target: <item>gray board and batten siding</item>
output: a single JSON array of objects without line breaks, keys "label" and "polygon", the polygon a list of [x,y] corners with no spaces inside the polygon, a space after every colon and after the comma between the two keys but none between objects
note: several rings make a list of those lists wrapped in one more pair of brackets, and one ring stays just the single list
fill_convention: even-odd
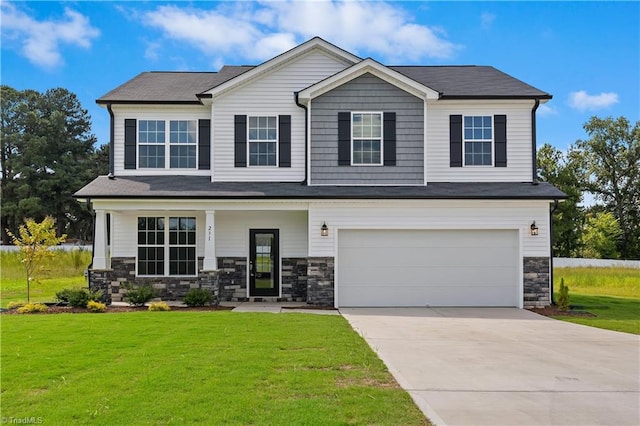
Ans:
[{"label": "gray board and batten siding", "polygon": [[[314,99],[311,105],[311,185],[424,185],[424,106],[422,100],[370,74],[365,74]],[[338,116],[339,112],[391,112],[396,114],[396,166],[338,166]]]}]

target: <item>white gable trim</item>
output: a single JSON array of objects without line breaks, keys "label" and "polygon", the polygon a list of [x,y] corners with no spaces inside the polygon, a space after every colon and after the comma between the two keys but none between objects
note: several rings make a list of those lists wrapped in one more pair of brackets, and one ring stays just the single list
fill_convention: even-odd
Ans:
[{"label": "white gable trim", "polygon": [[312,39],[286,52],[273,58],[242,74],[229,80],[222,84],[201,94],[204,95],[204,102],[208,97],[215,98],[243,84],[280,67],[287,63],[308,53],[315,49],[318,49],[342,62],[349,66],[362,60],[360,58],[318,37]]},{"label": "white gable trim", "polygon": [[324,80],[306,88],[298,93],[298,100],[306,105],[310,100],[330,91],[364,74],[369,73],[405,91],[423,99],[439,99],[439,92],[432,89],[407,77],[402,74],[383,65],[370,58],[368,58]]}]

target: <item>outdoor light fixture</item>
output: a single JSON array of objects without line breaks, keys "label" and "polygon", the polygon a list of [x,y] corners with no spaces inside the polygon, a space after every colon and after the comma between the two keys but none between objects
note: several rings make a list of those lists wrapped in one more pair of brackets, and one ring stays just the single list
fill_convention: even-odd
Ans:
[{"label": "outdoor light fixture", "polygon": [[530,232],[531,236],[537,236],[538,234],[538,227],[535,222],[534,220],[530,227]]},{"label": "outdoor light fixture", "polygon": [[324,236],[328,236],[329,232],[328,226],[327,226],[326,222],[324,222],[321,228],[321,236],[326,237]]}]

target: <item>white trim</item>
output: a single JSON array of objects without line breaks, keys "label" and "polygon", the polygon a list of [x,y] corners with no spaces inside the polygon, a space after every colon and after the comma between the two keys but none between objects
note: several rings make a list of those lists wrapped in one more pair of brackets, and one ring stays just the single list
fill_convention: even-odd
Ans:
[{"label": "white trim", "polygon": [[[527,229],[521,227],[518,231],[518,239],[519,261],[517,266],[518,270],[518,308],[522,309],[524,306],[524,267],[523,263],[524,261],[524,236]],[[551,275],[548,276],[551,277]]]},{"label": "white trim", "polygon": [[312,185],[311,180],[311,107],[312,109],[311,101],[308,102],[305,120],[306,124],[306,139],[307,137],[306,144],[307,144],[306,149],[306,159],[305,157],[306,165],[306,173],[307,185],[310,186]]},{"label": "white trim", "polygon": [[[306,54],[314,49],[319,49],[342,61],[346,64],[352,64],[361,61],[360,58],[333,45],[318,37],[314,38],[291,49],[265,62],[260,65],[233,78],[210,90],[203,92],[203,94],[208,94],[215,98],[220,96],[224,93],[231,90],[240,85],[285,64],[286,63]],[[212,102],[205,98],[202,100]]]},{"label": "white trim", "polygon": [[427,149],[427,144],[428,136],[427,138],[428,127],[427,129],[428,123],[428,104],[427,99],[424,99],[423,104],[423,164],[423,176],[424,186],[428,186],[427,171],[427,162],[428,158]]},{"label": "white trim", "polygon": [[440,93],[392,69],[385,66],[370,58],[368,58],[328,78],[306,88],[298,93],[299,99],[302,103],[306,103],[312,99],[330,91],[364,74],[369,73],[413,95],[422,99],[439,99]]},{"label": "white trim", "polygon": [[[136,119],[136,172],[142,171],[148,174],[157,173],[161,175],[166,175],[166,171],[179,174],[186,172],[190,174],[196,172],[203,172],[198,168],[199,160],[199,119],[175,119],[171,118],[159,119],[153,119]],[[195,163],[194,167],[188,168],[173,168],[170,166],[171,162],[171,146],[195,146]],[[183,121],[195,123],[195,143],[170,143],[171,133],[170,127],[172,121],[177,122]],[[140,167],[140,146],[162,146],[164,151],[164,167]],[[164,122],[164,143],[152,142],[140,142],[140,121]]]},{"label": "white trim", "polygon": [[[489,115],[466,115],[462,114],[462,163],[463,167],[478,168],[489,168],[494,167],[495,163],[495,114]],[[466,117],[474,118],[475,117],[491,117],[491,133],[492,137],[491,140],[485,139],[471,139],[467,140],[465,137],[465,124],[464,122]],[[484,143],[491,142],[491,148],[490,152],[491,156],[491,164],[466,164],[466,142],[475,143]]]},{"label": "white trim", "polygon": [[[280,136],[279,119],[280,115],[246,114],[246,149],[247,155],[246,168],[258,168],[262,169],[269,168],[279,168],[279,152]],[[249,122],[250,118],[258,118],[258,122],[260,118],[275,118],[276,140],[260,139],[251,141],[249,136],[250,128]],[[250,165],[250,142],[257,143],[275,143],[276,147],[275,156],[275,164],[263,165]]]}]

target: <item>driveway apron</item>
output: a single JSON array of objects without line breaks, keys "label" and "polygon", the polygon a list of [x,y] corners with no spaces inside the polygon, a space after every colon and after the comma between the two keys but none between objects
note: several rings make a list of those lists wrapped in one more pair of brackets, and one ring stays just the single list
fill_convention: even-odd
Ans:
[{"label": "driveway apron", "polygon": [[401,386],[406,389],[428,418],[436,424],[459,425],[640,425],[640,336],[604,330],[550,319],[525,310],[508,308],[346,308],[339,311],[379,355]]}]

